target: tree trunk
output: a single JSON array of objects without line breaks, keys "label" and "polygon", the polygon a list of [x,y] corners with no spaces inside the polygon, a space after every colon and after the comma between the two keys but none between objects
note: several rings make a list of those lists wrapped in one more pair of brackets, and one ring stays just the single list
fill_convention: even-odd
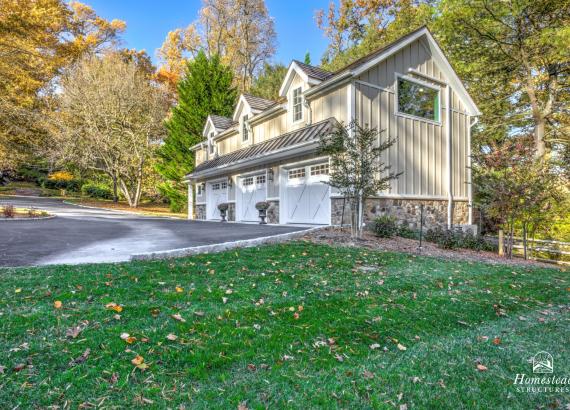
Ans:
[{"label": "tree trunk", "polygon": [[542,158],[545,154],[546,151],[544,138],[545,138],[546,119],[542,118],[536,118],[535,121],[534,135],[536,154],[536,158]]},{"label": "tree trunk", "polygon": [[527,229],[526,222],[524,222],[523,225],[523,256],[526,261],[527,259]]},{"label": "tree trunk", "polygon": [[130,207],[134,207],[133,205],[133,201],[131,197],[130,193],[127,186],[121,177],[120,179],[119,177],[119,183],[121,187],[121,191],[122,191]]},{"label": "tree trunk", "polygon": [[115,173],[112,174],[113,186],[113,201],[114,203],[118,203],[118,190],[117,177]]}]

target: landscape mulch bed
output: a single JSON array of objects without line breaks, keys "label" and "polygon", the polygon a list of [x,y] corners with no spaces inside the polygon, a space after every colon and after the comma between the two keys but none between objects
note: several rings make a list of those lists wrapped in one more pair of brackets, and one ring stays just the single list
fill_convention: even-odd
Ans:
[{"label": "landscape mulch bed", "polygon": [[555,267],[556,265],[530,260],[526,260],[519,258],[507,259],[492,252],[466,249],[445,249],[439,248],[436,244],[422,241],[422,250],[418,249],[419,244],[418,240],[399,237],[387,238],[379,238],[372,233],[365,231],[363,235],[362,239],[357,239],[351,238],[349,228],[330,227],[310,232],[302,238],[308,240],[314,243],[321,244],[355,247],[363,247],[371,249],[388,251],[401,252],[418,255],[438,257],[453,260],[462,260],[495,264],[503,264],[523,266]]}]

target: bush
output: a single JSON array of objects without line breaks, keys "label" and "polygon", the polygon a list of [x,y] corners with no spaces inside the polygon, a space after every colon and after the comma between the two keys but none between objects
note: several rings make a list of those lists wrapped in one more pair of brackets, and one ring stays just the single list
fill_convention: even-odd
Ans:
[{"label": "bush", "polygon": [[73,175],[66,171],[59,171],[51,174],[46,178],[43,179],[41,184],[43,188],[48,189],[60,190],[62,189],[74,192],[79,192],[81,187],[81,182],[79,179],[75,179]]},{"label": "bush", "polygon": [[113,199],[113,194],[110,188],[106,186],[99,184],[91,183],[87,183],[81,187],[81,191],[82,195],[93,198],[106,199]]},{"label": "bush", "polygon": [[402,226],[399,226],[396,234],[397,236],[409,239],[419,239],[419,232],[412,229],[405,225],[400,225]]},{"label": "bush", "polygon": [[227,211],[229,207],[229,204],[227,203],[219,203],[217,207],[219,211]]},{"label": "bush", "polygon": [[268,209],[270,205],[269,202],[265,201],[260,201],[255,204],[255,208],[259,211],[263,210],[267,210]]},{"label": "bush", "polygon": [[5,218],[14,218],[15,216],[15,209],[13,205],[11,204],[7,204],[3,206],[3,214]]},{"label": "bush", "polygon": [[496,246],[486,241],[484,237],[474,235],[471,229],[465,232],[461,230],[455,230],[443,229],[440,227],[428,230],[425,235],[425,241],[436,243],[438,247],[445,249],[454,249],[458,248],[471,249],[479,251],[483,250],[488,251],[496,251]]},{"label": "bush", "polygon": [[397,234],[398,230],[398,226],[397,226],[395,218],[387,215],[382,216],[378,217],[373,221],[372,229],[376,236],[383,238],[390,238]]}]

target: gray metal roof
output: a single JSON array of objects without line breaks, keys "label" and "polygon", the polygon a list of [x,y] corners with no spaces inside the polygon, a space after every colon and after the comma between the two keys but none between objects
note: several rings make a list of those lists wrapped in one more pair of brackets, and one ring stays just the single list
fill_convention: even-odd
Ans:
[{"label": "gray metal roof", "polygon": [[269,100],[267,99],[249,94],[244,93],[243,95],[250,107],[255,110],[264,110],[277,103],[276,102],[276,101]]},{"label": "gray metal roof", "polygon": [[333,75],[333,73],[311,65],[306,64],[297,60],[293,60],[309,77],[317,79],[323,81],[327,79]]},{"label": "gray metal roof", "polygon": [[298,145],[311,141],[316,141],[321,135],[325,135],[331,132],[337,122],[333,117],[297,130],[286,133],[278,137],[232,152],[228,154],[219,156],[211,160],[206,161],[198,165],[190,175],[195,175],[217,167],[230,165],[235,162],[253,159],[273,153],[284,148],[292,148]]},{"label": "gray metal roof", "polygon": [[230,128],[231,126],[237,124],[230,118],[221,116],[213,114],[210,114],[213,123],[215,128],[219,130],[224,130]]}]

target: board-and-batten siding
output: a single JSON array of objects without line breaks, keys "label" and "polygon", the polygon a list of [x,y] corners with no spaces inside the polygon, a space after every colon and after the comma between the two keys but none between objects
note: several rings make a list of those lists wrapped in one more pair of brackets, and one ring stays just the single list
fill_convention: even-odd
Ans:
[{"label": "board-and-batten siding", "polygon": [[[446,90],[445,86],[410,73],[409,68],[431,77],[444,81],[444,77],[433,60],[427,48],[421,41],[417,41],[364,73],[355,81],[355,115],[360,124],[378,130],[380,139],[384,140],[389,137],[396,138],[396,143],[387,151],[383,153],[382,161],[391,166],[391,172],[403,172],[398,179],[391,182],[391,188],[385,193],[406,196],[424,196],[445,198],[447,194],[447,137],[445,128],[447,111]],[[440,124],[396,115],[395,87],[396,87],[395,73],[406,75],[432,84],[440,89]],[[467,138],[470,119],[456,94],[452,90],[452,193],[455,198],[465,199],[468,195],[467,178]]]}]

